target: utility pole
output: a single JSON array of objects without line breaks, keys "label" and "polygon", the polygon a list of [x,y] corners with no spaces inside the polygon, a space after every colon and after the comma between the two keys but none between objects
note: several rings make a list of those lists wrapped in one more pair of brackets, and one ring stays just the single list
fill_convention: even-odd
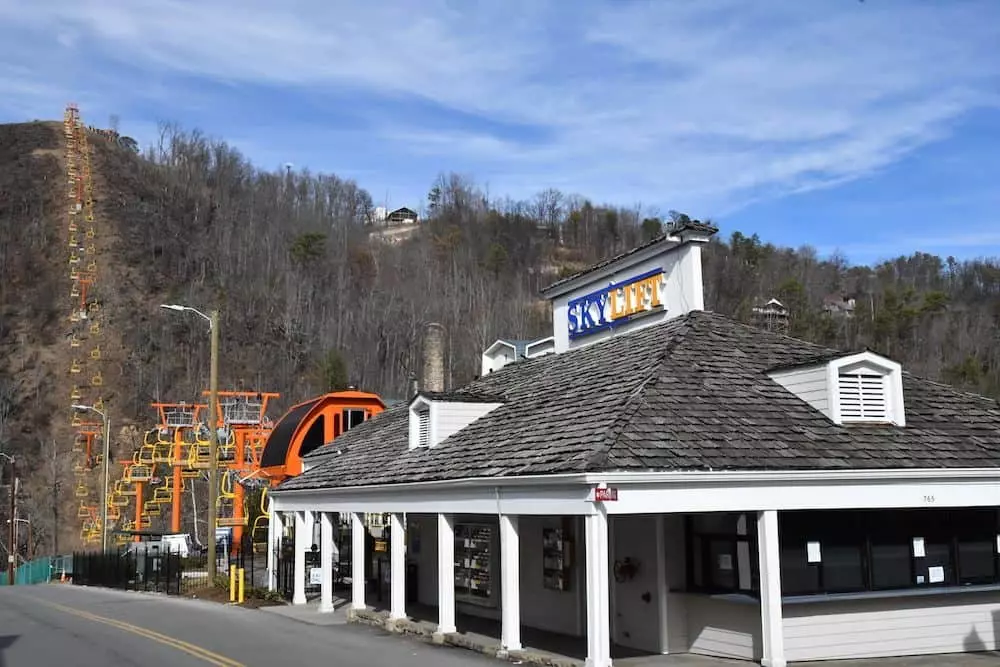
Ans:
[{"label": "utility pole", "polygon": [[8,549],[8,584],[13,586],[15,582],[15,575],[16,559],[15,555],[16,545],[16,510],[17,482],[15,462],[12,457],[8,457],[10,462],[10,468],[11,472],[10,479],[10,522]]},{"label": "utility pole", "polygon": [[210,423],[210,452],[208,516],[208,576],[210,585],[214,584],[216,573],[216,527],[218,484],[218,425],[217,421],[218,403],[218,364],[219,342],[219,310],[211,310],[210,315],[210,392],[209,401]]},{"label": "utility pole", "polygon": [[208,537],[207,572],[210,582],[214,582],[216,574],[216,522],[218,487],[218,369],[219,345],[219,310],[213,310],[207,315],[192,307],[175,304],[161,304],[160,308],[180,312],[193,312],[209,322],[210,330],[210,363],[209,416],[208,420],[210,449],[208,500],[207,512],[208,516],[207,527]]}]

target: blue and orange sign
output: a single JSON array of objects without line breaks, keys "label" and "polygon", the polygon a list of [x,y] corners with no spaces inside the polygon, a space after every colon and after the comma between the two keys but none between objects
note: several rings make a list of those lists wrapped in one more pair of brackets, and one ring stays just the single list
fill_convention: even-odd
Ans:
[{"label": "blue and orange sign", "polygon": [[651,271],[608,286],[569,301],[567,314],[570,339],[578,338],[621,325],[652,312],[664,309],[663,296],[665,274],[661,268]]}]

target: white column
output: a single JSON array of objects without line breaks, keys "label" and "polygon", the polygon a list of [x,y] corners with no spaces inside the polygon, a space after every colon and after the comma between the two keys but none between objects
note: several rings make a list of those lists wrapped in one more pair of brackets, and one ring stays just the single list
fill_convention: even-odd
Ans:
[{"label": "white column", "polygon": [[783,636],[783,627],[780,576],[778,518],[776,510],[766,510],[758,513],[758,539],[760,586],[760,603],[762,630],[762,667],[786,667]]},{"label": "white column", "polygon": [[598,504],[595,514],[587,515],[585,520],[586,526],[587,612],[587,667],[610,667],[612,663],[610,652],[610,604],[608,519],[605,509]]},{"label": "white column", "polygon": [[352,608],[356,610],[365,610],[365,563],[367,556],[365,546],[365,528],[362,513],[352,512],[351,517],[352,525],[351,529],[352,543],[351,553],[352,575]]},{"label": "white column", "polygon": [[283,525],[280,512],[276,511],[272,505],[268,523],[268,545],[267,560],[268,590],[273,592],[278,589],[277,555],[283,530]]},{"label": "white column", "polygon": [[405,604],[405,538],[403,522],[403,514],[394,512],[390,516],[391,562],[390,579],[390,619],[401,619],[406,617]]},{"label": "white column", "polygon": [[521,650],[520,632],[519,569],[519,550],[518,517],[514,515],[501,515],[499,519],[500,535],[501,579],[501,648],[506,651]]},{"label": "white column", "polygon": [[438,514],[437,519],[438,553],[438,585],[439,621],[437,633],[441,635],[456,632],[455,615],[455,600],[454,521],[452,515]]},{"label": "white column", "polygon": [[669,609],[668,605],[669,593],[669,587],[667,577],[667,561],[670,556],[667,554],[665,528],[664,524],[665,518],[661,515],[654,515],[655,527],[657,593],[660,646],[661,654],[670,654],[669,637]]},{"label": "white column", "polygon": [[306,512],[295,511],[294,516],[295,528],[294,569],[293,594],[292,605],[306,604],[305,589],[305,555],[308,548],[308,538],[306,524]]},{"label": "white column", "polygon": [[321,597],[319,611],[324,613],[333,611],[332,591],[333,583],[333,552],[334,546],[332,516],[329,512],[320,512],[321,538],[320,542],[322,575],[321,584]]}]

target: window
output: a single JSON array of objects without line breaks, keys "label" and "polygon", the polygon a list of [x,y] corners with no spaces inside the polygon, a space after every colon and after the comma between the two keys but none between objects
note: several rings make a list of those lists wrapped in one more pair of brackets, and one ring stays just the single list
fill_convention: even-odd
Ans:
[{"label": "window", "polygon": [[342,409],[344,430],[348,430],[362,423],[366,418],[365,410],[361,409]]},{"label": "window", "polygon": [[839,373],[838,380],[841,418],[845,420],[862,420],[887,421],[887,410],[885,384],[883,376],[875,373],[864,371],[846,373]]},{"label": "window", "polygon": [[998,515],[997,509],[921,510],[803,511],[782,512],[779,517],[782,589],[786,595],[800,595],[1000,583],[1000,558],[997,553]]},{"label": "window", "polygon": [[715,513],[687,516],[688,566],[688,585],[693,590],[714,593],[752,592],[758,589],[756,545],[756,518],[753,514]]}]

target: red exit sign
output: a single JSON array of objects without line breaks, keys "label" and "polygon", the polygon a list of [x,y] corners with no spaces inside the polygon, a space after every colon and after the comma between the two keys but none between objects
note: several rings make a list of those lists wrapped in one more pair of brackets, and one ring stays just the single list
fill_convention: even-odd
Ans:
[{"label": "red exit sign", "polygon": [[617,488],[609,487],[599,487],[595,489],[595,493],[594,498],[595,502],[601,502],[618,501],[618,492]]}]

